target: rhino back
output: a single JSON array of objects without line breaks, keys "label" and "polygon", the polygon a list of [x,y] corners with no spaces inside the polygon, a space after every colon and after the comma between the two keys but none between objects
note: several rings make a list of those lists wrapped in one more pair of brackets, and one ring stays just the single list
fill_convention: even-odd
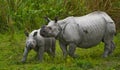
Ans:
[{"label": "rhino back", "polygon": [[68,22],[67,20],[66,23],[70,23],[66,26],[64,33],[63,32],[63,37],[66,41],[67,42],[74,42],[76,43],[78,47],[89,48],[89,47],[97,45],[102,39],[105,33],[106,27],[106,22],[104,18],[100,15],[95,15],[96,14],[92,15],[88,15],[80,17],[71,17]]},{"label": "rhino back", "polygon": [[88,48],[96,45],[99,43],[100,43],[100,42],[105,34],[106,28],[107,23],[106,22],[104,18],[99,15],[89,15],[91,16],[86,16],[79,18],[74,19],[77,21],[78,20],[80,21],[75,23],[79,24],[79,30],[83,30],[82,40],[79,44],[79,48],[80,47]]}]

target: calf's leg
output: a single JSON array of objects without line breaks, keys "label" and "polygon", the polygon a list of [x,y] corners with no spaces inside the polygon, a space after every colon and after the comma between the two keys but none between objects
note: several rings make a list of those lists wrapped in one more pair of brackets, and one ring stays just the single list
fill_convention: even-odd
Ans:
[{"label": "calf's leg", "polygon": [[44,50],[44,46],[40,46],[42,47],[39,47],[38,55],[38,59],[41,63],[43,59]]},{"label": "calf's leg", "polygon": [[23,52],[23,57],[21,61],[24,62],[26,61],[28,53],[29,53],[30,49],[25,47],[24,54]]},{"label": "calf's leg", "polygon": [[55,57],[55,53],[56,47],[56,40],[54,38],[52,41],[51,50],[52,56]]}]

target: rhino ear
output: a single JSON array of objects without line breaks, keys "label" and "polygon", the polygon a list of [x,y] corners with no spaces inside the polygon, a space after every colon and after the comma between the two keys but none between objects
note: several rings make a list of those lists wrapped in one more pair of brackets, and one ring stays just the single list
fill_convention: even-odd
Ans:
[{"label": "rhino ear", "polygon": [[47,22],[50,22],[52,20],[50,18],[46,17],[44,17]]},{"label": "rhino ear", "polygon": [[54,21],[55,21],[56,24],[58,20],[58,17],[55,17]]},{"label": "rhino ear", "polygon": [[34,32],[33,36],[34,38],[37,34],[37,30],[36,32]]},{"label": "rhino ear", "polygon": [[24,33],[28,38],[29,34],[28,31],[24,31]]},{"label": "rhino ear", "polygon": [[45,28],[47,26],[45,25],[44,25],[40,28]]}]

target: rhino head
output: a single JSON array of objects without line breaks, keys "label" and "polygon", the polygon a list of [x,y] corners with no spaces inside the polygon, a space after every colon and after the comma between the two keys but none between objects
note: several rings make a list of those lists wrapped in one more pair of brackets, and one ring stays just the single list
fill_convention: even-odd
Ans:
[{"label": "rhino head", "polygon": [[60,31],[60,26],[58,24],[57,18],[54,19],[54,21],[48,18],[45,19],[48,21],[48,25],[45,25],[41,27],[40,34],[41,35],[44,37],[57,37],[59,35]]},{"label": "rhino head", "polygon": [[30,49],[34,49],[35,48],[37,43],[36,44],[35,36],[37,35],[37,31],[32,34],[33,35],[30,34],[26,31],[24,32],[27,38],[26,39],[26,48]]}]

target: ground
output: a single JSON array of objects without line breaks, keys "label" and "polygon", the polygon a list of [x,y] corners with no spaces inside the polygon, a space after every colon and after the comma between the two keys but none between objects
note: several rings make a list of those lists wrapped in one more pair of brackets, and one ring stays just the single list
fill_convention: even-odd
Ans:
[{"label": "ground", "polygon": [[21,61],[25,45],[25,34],[24,36],[23,32],[17,32],[14,34],[14,38],[12,37],[8,34],[0,34],[0,70],[119,70],[120,68],[120,38],[120,34],[118,33],[116,37],[115,35],[114,41],[116,45],[116,49],[114,50],[113,54],[106,58],[101,57],[101,56],[103,52],[104,44],[102,43],[92,48],[86,49],[77,48],[76,52],[79,56],[78,58],[74,59],[68,56],[66,60],[63,59],[62,52],[59,46],[58,42],[57,40],[56,49],[56,57],[53,59],[49,57],[45,52],[44,56],[44,60],[41,63],[34,58],[36,53],[32,50],[29,54],[26,63],[22,63]]}]

